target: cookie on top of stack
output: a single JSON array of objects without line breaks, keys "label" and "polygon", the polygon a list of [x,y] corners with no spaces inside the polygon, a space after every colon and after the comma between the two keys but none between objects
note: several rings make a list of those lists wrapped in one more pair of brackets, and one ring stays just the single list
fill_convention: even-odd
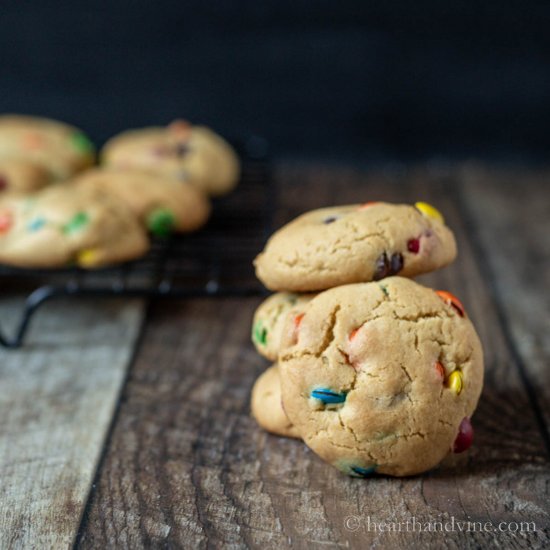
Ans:
[{"label": "cookie on top of stack", "polygon": [[259,353],[275,363],[257,379],[252,392],[251,411],[260,426],[277,435],[302,439],[317,455],[351,477],[366,477],[376,474],[399,476],[419,474],[436,466],[450,452],[463,452],[472,444],[473,432],[470,420],[478,402],[483,382],[483,356],[480,341],[460,301],[449,292],[432,290],[406,278],[440,269],[456,259],[456,240],[438,210],[425,202],[412,205],[371,202],[365,204],[320,209],[305,213],[276,232],[255,260],[256,274],[266,287],[276,292],[260,305],[253,318],[252,339]]},{"label": "cookie on top of stack", "polygon": [[22,115],[2,115],[0,119],[0,263],[29,268],[52,268],[73,265],[91,269],[135,259],[146,253],[149,247],[148,233],[163,237],[175,232],[184,233],[197,230],[207,222],[211,211],[210,196],[219,196],[229,192],[237,183],[240,169],[237,155],[224,140],[209,129],[178,120],[165,127],[128,131],[112,138],[101,151],[103,166],[95,167],[95,146],[81,130],[58,121]]}]

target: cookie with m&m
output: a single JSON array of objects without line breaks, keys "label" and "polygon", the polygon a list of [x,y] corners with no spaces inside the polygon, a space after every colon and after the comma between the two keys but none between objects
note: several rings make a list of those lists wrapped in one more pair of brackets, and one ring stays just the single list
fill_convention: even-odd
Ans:
[{"label": "cookie with m&m", "polygon": [[116,198],[97,190],[77,188],[67,183],[45,188],[31,195],[8,194],[0,196],[0,263],[27,268],[52,268],[76,265],[83,268],[96,268],[130,260],[141,256],[148,250],[149,244],[146,232],[132,211]]},{"label": "cookie with m&m", "polygon": [[451,263],[456,256],[456,244],[452,231],[445,225],[442,215],[433,207],[424,203],[413,205],[370,202],[365,204],[325,208],[305,213],[278,230],[268,241],[263,251],[255,259],[256,274],[266,287],[273,291],[314,292],[345,284],[378,280],[393,275],[411,277],[438,269]]},{"label": "cookie with m&m", "polygon": [[165,236],[173,232],[190,232],[196,230],[207,222],[210,212],[210,200],[203,192],[188,183],[165,177],[136,170],[119,170],[104,168],[98,168],[83,172],[72,180],[72,184],[79,187],[88,187],[97,189],[114,196],[129,206],[150,232],[158,236]]},{"label": "cookie with m&m", "polygon": [[256,381],[253,388],[251,398],[251,413],[261,428],[271,433],[285,437],[296,438],[300,437],[296,430],[288,418],[283,408],[281,398],[281,385],[279,371],[277,364],[274,364],[261,374]]},{"label": "cookie with m&m", "polygon": [[234,150],[223,138],[205,126],[195,126],[183,120],[177,120],[164,127],[152,127],[126,131],[109,139],[101,153],[102,164],[119,169],[138,169],[179,180],[187,181],[209,195],[218,196],[228,193],[237,185],[240,172],[240,163]]},{"label": "cookie with m&m", "polygon": [[287,315],[291,312],[297,313],[303,305],[307,304],[314,295],[312,294],[298,294],[283,292],[279,292],[270,296],[261,303],[254,313],[251,338],[254,345],[259,353],[263,356],[272,361],[276,360],[278,355],[283,328],[285,321]]},{"label": "cookie with m&m", "polygon": [[29,161],[36,165],[40,166],[47,171],[51,180],[63,180],[93,164],[95,157],[95,148],[87,136],[77,128],[61,122],[49,119],[24,115],[2,115],[0,119],[0,160],[11,159]]},{"label": "cookie with m&m", "polygon": [[465,451],[472,442],[473,433],[470,421],[482,389],[483,375],[483,356],[479,338],[462,305],[457,298],[447,292],[435,291],[402,277],[389,277],[382,281],[345,285],[320,293],[306,305],[296,319],[289,316],[284,327],[279,356],[279,365],[284,408],[289,419],[307,445],[323,459],[349,475],[363,477],[376,473],[397,476],[414,475],[435,467],[448,453]]}]

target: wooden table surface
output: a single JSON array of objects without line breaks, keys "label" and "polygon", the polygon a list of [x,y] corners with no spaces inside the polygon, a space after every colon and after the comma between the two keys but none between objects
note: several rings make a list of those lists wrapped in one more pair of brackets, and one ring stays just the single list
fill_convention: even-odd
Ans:
[{"label": "wooden table surface", "polygon": [[[312,207],[375,200],[406,202],[424,200],[438,206],[457,236],[460,256],[452,266],[419,280],[460,296],[482,339],[486,360],[485,388],[473,422],[477,437],[470,452],[450,457],[435,471],[408,479],[376,477],[365,480],[348,478],[322,462],[299,441],[278,438],[261,431],[249,415],[249,394],[254,381],[268,363],[257,355],[249,339],[251,316],[262,298],[165,300],[145,305],[140,301],[48,303],[37,320],[24,350],[0,353],[0,548],[275,548],[544,548],[550,545],[550,429],[550,197],[548,172],[461,165],[435,165],[406,169],[397,165],[375,172],[345,167],[289,164],[277,168],[275,178],[279,191],[277,225]],[[4,299],[0,312],[3,320],[13,314],[13,305]]]}]

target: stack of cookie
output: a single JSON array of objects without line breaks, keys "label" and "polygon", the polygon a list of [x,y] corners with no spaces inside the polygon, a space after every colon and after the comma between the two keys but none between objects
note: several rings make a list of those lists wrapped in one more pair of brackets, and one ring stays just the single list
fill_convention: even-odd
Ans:
[{"label": "stack of cookie", "polygon": [[162,237],[174,232],[188,232],[196,230],[207,222],[211,209],[209,197],[222,195],[232,190],[238,181],[240,168],[236,154],[224,140],[209,129],[179,120],[167,126],[128,131],[110,139],[101,152],[101,166],[94,168],[95,148],[85,134],[75,127],[54,120],[18,115],[0,115],[0,263],[30,268],[75,265],[84,268],[96,268],[137,258],[146,253],[149,247],[148,233]]},{"label": "stack of cookie", "polygon": [[375,473],[399,476],[418,474],[434,467],[451,451],[460,452],[468,449],[474,436],[470,420],[482,391],[483,359],[480,341],[459,300],[447,291],[434,291],[407,278],[438,269],[452,262],[456,255],[455,239],[439,211],[429,204],[402,205],[372,202],[364,204],[322,209],[306,213],[276,232],[255,260],[257,276],[274,294],[262,303],[254,315],[252,338],[259,353],[275,363],[257,379],[252,392],[252,413],[261,427],[275,434],[302,439],[318,456],[350,476],[366,477]]}]

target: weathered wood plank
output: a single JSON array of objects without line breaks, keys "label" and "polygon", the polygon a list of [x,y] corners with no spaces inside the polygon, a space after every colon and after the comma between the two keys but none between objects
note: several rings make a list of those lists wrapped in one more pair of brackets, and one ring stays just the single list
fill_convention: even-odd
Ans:
[{"label": "weathered wood plank", "polygon": [[466,210],[470,216],[471,231],[476,235],[485,275],[492,281],[491,289],[500,307],[505,326],[517,354],[524,380],[528,387],[547,434],[546,442],[550,453],[550,376],[548,372],[550,353],[550,242],[550,174],[547,170],[529,172],[489,169],[478,166],[471,166],[460,172],[459,176],[464,183],[461,187]]},{"label": "weathered wood plank", "polygon": [[[446,182],[431,172],[368,174],[350,170],[304,169],[298,166],[279,171],[278,177],[283,183],[279,223],[307,208],[330,204],[382,199],[400,201],[428,200],[441,207],[458,237],[461,257],[455,265],[422,279],[438,288],[448,288],[462,298],[481,335],[486,354],[487,376],[482,402],[474,418],[476,442],[469,454],[450,457],[440,468],[428,474],[408,479],[374,478],[367,481],[347,478],[320,461],[300,442],[272,437],[258,429],[248,414],[248,394],[255,378],[267,364],[256,355],[249,341],[250,320],[258,300],[194,300],[154,306],[136,362],[123,395],[123,401],[98,482],[85,517],[79,543],[81,548],[112,547],[228,547],[363,548],[367,547],[410,548],[544,547],[548,542],[548,459],[538,423],[500,323],[498,312],[471,245],[468,225]],[[536,533],[484,532],[407,532],[405,522],[452,521],[491,522],[495,530],[500,522],[536,522]],[[370,522],[401,522],[401,532],[378,532],[368,528]]]},{"label": "weathered wood plank", "polygon": [[[19,351],[0,351],[0,513],[0,548],[67,548],[73,544],[117,401],[118,396],[141,324],[142,314],[142,301],[89,302],[49,302],[37,314],[25,347]],[[18,317],[18,300],[0,300],[0,318],[4,327]]]}]

